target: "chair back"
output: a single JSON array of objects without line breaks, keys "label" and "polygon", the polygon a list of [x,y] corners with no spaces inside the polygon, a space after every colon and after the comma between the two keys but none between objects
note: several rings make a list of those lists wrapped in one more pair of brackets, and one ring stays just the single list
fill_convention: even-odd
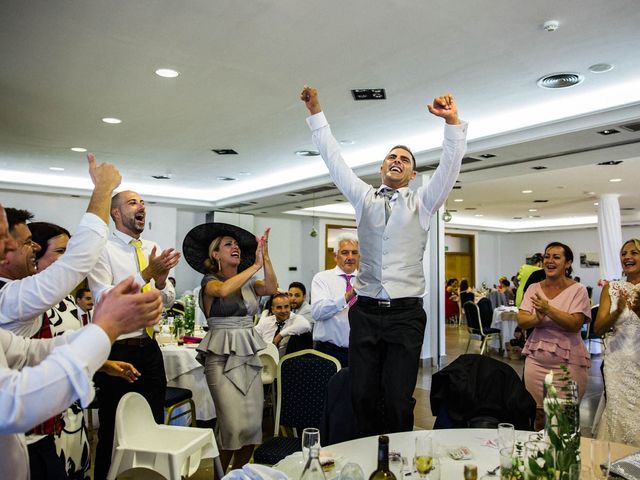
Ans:
[{"label": "chair back", "polygon": [[123,396],[118,404],[115,421],[115,437],[114,446],[119,446],[127,448],[129,442],[137,440],[140,437],[144,438],[150,434],[157,426],[150,407],[148,403],[144,397],[138,393],[134,392],[128,392]]},{"label": "chair back", "polygon": [[333,375],[341,368],[339,361],[331,356],[311,349],[307,349],[283,356],[278,366],[277,381],[277,408],[275,422],[274,436],[278,436],[279,430],[281,425],[299,429],[310,427],[320,428],[324,409],[328,382]]},{"label": "chair back", "polygon": [[276,377],[278,364],[280,359],[278,348],[274,343],[268,343],[266,348],[259,352],[259,357],[263,364],[263,369],[261,373],[262,382],[265,386],[273,383]]},{"label": "chair back", "polygon": [[475,298],[475,296],[473,292],[461,292],[460,295],[460,302],[461,302],[463,306],[465,303],[469,301],[474,302]]},{"label": "chair back", "polygon": [[486,298],[481,298],[477,303],[478,308],[480,317],[480,327],[484,336],[484,330],[488,330],[491,326],[493,315],[493,308],[490,300]]},{"label": "chair back", "polygon": [[463,304],[468,329],[470,333],[478,333],[480,330],[480,313],[477,305],[472,301],[468,301]]},{"label": "chair back", "polygon": [[591,307],[591,318],[587,332],[586,338],[589,339],[598,339],[601,337],[594,332],[594,327],[599,308],[599,304],[597,304]]}]

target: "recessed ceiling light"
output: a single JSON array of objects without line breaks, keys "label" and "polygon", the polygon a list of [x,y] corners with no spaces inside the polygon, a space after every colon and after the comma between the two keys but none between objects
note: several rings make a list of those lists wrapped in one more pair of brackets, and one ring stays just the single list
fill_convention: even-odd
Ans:
[{"label": "recessed ceiling light", "polygon": [[63,171],[66,170],[62,167],[49,167],[49,170],[54,171]]},{"label": "recessed ceiling light", "polygon": [[458,198],[453,200],[455,201],[453,202],[463,202],[464,200],[465,199]]},{"label": "recessed ceiling light", "polygon": [[84,153],[82,152],[87,152],[87,149],[83,147],[71,147],[70,150],[75,152]]},{"label": "recessed ceiling light", "polygon": [[465,210],[477,210],[477,208],[475,207],[466,207]]},{"label": "recessed ceiling light", "polygon": [[537,209],[532,208],[527,210],[530,212],[537,212]]},{"label": "recessed ceiling light", "polygon": [[229,148],[223,148],[221,149],[212,149],[213,152],[219,155],[236,155],[239,153],[233,149]]},{"label": "recessed ceiling light", "polygon": [[354,140],[346,139],[344,139],[339,141],[339,143],[342,145],[352,145],[356,143]]},{"label": "recessed ceiling light", "polygon": [[243,171],[238,173],[240,174],[239,175],[243,176],[247,176],[251,175],[251,172]]},{"label": "recessed ceiling light", "polygon": [[111,124],[118,124],[122,123],[122,120],[119,119],[114,117],[106,117],[102,118],[102,120],[104,123]]},{"label": "recessed ceiling light", "polygon": [[158,175],[152,175],[152,178],[159,180],[166,180],[171,179],[171,174],[160,174]]},{"label": "recessed ceiling light", "polygon": [[512,218],[514,219],[521,219],[524,217],[516,216],[514,217]]},{"label": "recessed ceiling light", "polygon": [[604,129],[606,130],[598,131],[597,133],[604,136],[612,135],[620,133],[620,131],[615,129]]},{"label": "recessed ceiling light", "polygon": [[598,206],[600,204],[598,202],[594,202],[593,204],[594,206]]},{"label": "recessed ceiling light", "polygon": [[476,214],[473,216],[478,217],[483,217],[483,214]]},{"label": "recessed ceiling light", "polygon": [[620,178],[613,178],[609,180],[609,182],[614,183],[622,182],[622,179]]},{"label": "recessed ceiling light", "polygon": [[156,74],[161,77],[168,78],[174,78],[179,76],[181,74],[177,71],[172,69],[166,68],[160,68],[155,71]]},{"label": "recessed ceiling light", "polygon": [[318,156],[321,154],[317,151],[311,150],[299,150],[294,153],[298,156],[307,157],[311,157]]},{"label": "recessed ceiling light", "polygon": [[615,161],[613,160],[609,161],[606,161],[598,163],[597,165],[606,166],[612,166],[620,164],[624,162],[620,160]]},{"label": "recessed ceiling light", "polygon": [[478,155],[481,157],[486,159],[491,158],[497,157],[496,156],[495,154],[487,153],[485,154]]},{"label": "recessed ceiling light", "polygon": [[537,203],[546,203],[549,201],[545,199],[537,199],[532,202]]},{"label": "recessed ceiling light", "polygon": [[589,71],[593,73],[605,73],[611,71],[614,67],[613,65],[606,63],[598,63],[588,67]]},{"label": "recessed ceiling light", "polygon": [[237,179],[233,177],[223,176],[218,176],[216,179],[216,180],[221,181],[236,181]]},{"label": "recessed ceiling light", "polygon": [[549,168],[545,166],[535,166],[530,168],[533,168],[531,169],[538,170],[543,170]]},{"label": "recessed ceiling light", "polygon": [[527,194],[533,193],[533,191],[531,190],[522,190],[522,192],[520,193]]}]

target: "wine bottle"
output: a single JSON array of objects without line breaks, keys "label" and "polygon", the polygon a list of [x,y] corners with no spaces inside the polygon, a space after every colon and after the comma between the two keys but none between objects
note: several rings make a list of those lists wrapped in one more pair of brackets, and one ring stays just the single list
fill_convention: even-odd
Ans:
[{"label": "wine bottle", "polygon": [[316,445],[317,446],[312,446],[309,450],[309,455],[308,459],[301,476],[299,480],[325,480],[324,472],[320,463],[319,457],[320,447]]},{"label": "wine bottle", "polygon": [[396,477],[389,468],[389,437],[384,435],[378,437],[378,462],[377,469],[370,475],[369,480],[396,480]]}]

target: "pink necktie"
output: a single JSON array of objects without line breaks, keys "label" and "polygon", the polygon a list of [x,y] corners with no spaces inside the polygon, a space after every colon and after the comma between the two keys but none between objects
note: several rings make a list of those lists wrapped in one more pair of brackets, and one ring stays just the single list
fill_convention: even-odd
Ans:
[{"label": "pink necktie", "polygon": [[[343,276],[346,280],[346,285],[345,294],[353,289],[353,287],[351,283],[351,278],[354,276],[347,274],[343,274],[340,276]],[[350,308],[353,304],[355,304],[357,300],[357,295],[354,295],[349,301],[347,304]]]}]

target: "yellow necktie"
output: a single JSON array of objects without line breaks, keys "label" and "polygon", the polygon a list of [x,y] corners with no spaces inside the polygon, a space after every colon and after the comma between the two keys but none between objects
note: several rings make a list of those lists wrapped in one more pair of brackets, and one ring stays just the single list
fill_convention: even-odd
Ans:
[{"label": "yellow necktie", "polygon": [[[142,249],[142,241],[138,239],[131,239],[130,244],[134,246],[138,265],[138,271],[141,272],[148,266],[148,262],[146,257]],[[153,338],[154,332],[153,327],[146,327],[146,331],[149,336]],[[150,291],[151,287],[150,283],[146,283],[141,289],[142,292]]]}]

